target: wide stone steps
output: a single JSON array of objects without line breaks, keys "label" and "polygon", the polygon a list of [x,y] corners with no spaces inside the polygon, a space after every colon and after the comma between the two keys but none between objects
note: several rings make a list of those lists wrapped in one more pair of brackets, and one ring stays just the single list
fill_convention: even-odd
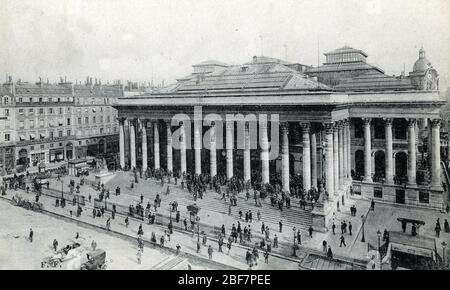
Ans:
[{"label": "wide stone steps", "polygon": [[172,256],[165,259],[156,265],[152,267],[152,270],[170,270],[177,267],[177,266],[185,261],[185,259],[181,257],[177,256]]},{"label": "wide stone steps", "polygon": [[[259,210],[261,214],[261,221],[278,225],[278,221],[282,220],[284,226],[291,227],[299,227],[307,230],[312,223],[312,217],[311,210],[308,206],[306,210],[302,209],[297,205],[293,204],[294,200],[291,200],[291,208],[288,209],[284,208],[282,212],[276,207],[272,207],[269,201],[265,200],[261,201],[262,206],[258,207],[254,205],[254,200],[250,199],[247,201],[243,193],[238,195],[237,206],[232,206],[232,215],[237,218],[239,209],[243,212],[243,220],[245,216],[245,212],[252,210],[253,221],[257,220],[257,211]],[[196,203],[200,208],[215,212],[221,213],[227,215],[228,211],[229,202],[225,203],[217,193],[209,191],[205,194],[203,199],[194,200],[193,196],[186,191],[179,193],[174,193],[176,201],[178,202],[178,208],[181,209],[190,204]],[[174,200],[172,193],[168,195],[160,195],[163,202],[170,202]]]}]

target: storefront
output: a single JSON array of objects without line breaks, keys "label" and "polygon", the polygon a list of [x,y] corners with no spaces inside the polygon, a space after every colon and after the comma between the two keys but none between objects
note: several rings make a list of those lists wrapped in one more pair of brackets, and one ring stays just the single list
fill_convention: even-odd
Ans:
[{"label": "storefront", "polygon": [[59,148],[57,149],[52,149],[49,151],[50,157],[50,163],[63,161],[64,159],[64,150],[63,148]]}]

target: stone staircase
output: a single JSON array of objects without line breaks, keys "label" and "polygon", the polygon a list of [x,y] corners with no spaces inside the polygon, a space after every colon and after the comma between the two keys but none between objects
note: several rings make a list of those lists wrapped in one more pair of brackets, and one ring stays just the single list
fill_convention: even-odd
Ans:
[{"label": "stone staircase", "polygon": [[176,268],[180,268],[180,265],[184,263],[186,259],[179,256],[171,256],[163,260],[154,266],[153,265],[152,270],[170,270]]}]

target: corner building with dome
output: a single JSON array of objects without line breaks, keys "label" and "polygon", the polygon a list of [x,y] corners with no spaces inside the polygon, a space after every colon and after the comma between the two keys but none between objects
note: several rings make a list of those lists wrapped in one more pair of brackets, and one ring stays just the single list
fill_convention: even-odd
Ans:
[{"label": "corner building with dome", "polygon": [[[318,68],[257,55],[246,64],[230,65],[217,61],[207,61],[194,65],[192,74],[181,78],[175,83],[152,93],[120,98],[115,107],[119,112],[120,166],[125,169],[140,168],[158,168],[179,176],[183,173],[235,176],[256,184],[278,184],[287,194],[299,189],[305,192],[315,188],[321,193],[308,221],[315,230],[321,231],[328,227],[338,202],[342,197],[371,200],[400,206],[441,210],[448,204],[448,194],[442,187],[447,182],[441,162],[441,129],[440,108],[446,103],[439,95],[439,77],[422,48],[411,72],[397,76],[386,75],[382,69],[367,62],[367,55],[364,51],[346,46],[325,54],[326,62]],[[267,122],[256,122],[259,143],[256,149],[248,144],[253,120],[248,115],[268,114]],[[203,116],[214,113],[225,122],[194,122],[194,107],[201,107]],[[279,115],[279,131],[272,132],[271,117]],[[276,158],[268,158],[268,151],[274,149],[274,143],[279,144]],[[242,114],[243,118],[225,121],[227,114]],[[216,147],[216,134],[223,136],[223,148]],[[176,114],[184,114],[187,118],[181,122],[172,120]],[[244,136],[244,146],[237,146],[239,136]],[[180,139],[180,147],[173,148],[174,138]]]}]

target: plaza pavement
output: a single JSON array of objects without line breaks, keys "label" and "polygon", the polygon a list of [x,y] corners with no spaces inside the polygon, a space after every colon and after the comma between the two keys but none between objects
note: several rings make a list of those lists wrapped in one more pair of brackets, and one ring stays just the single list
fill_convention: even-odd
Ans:
[{"label": "plaza pavement", "polygon": [[[322,252],[322,241],[326,240],[333,250],[335,257],[363,260],[368,260],[368,243],[376,247],[378,242],[377,230],[400,230],[400,224],[396,217],[404,217],[424,220],[427,224],[419,229],[419,234],[434,237],[434,225],[437,218],[441,218],[441,226],[448,215],[435,211],[400,207],[376,203],[375,211],[368,211],[370,203],[360,199],[346,198],[344,207],[341,203],[340,212],[335,212],[333,220],[336,225],[336,235],[332,235],[331,228],[325,233],[314,232],[312,238],[308,238],[308,233],[302,229],[302,242],[301,249],[297,252],[300,261],[309,253]],[[170,195],[165,194],[167,184],[162,188],[160,182],[153,179],[144,180],[139,178],[139,183],[135,184],[135,188],[131,190],[130,185],[133,175],[129,172],[118,172],[114,178],[105,185],[110,189],[111,198],[108,202],[126,206],[140,202],[140,194],[144,194],[144,208],[148,201],[152,204],[157,192],[162,199],[161,207],[157,210],[164,215],[163,225],[167,225],[169,218],[169,203],[178,200],[181,217],[179,225],[174,222],[174,229],[179,229],[183,227],[181,222],[185,217],[189,220],[185,205],[194,201],[186,189],[182,190],[179,182],[177,187],[172,182]],[[236,225],[239,218],[237,214],[241,204],[247,201],[241,196],[238,201],[238,207],[232,207],[232,216],[228,216],[228,203],[221,201],[223,208],[214,207],[214,211],[204,207],[200,210],[201,224],[200,231],[205,231],[210,239],[216,240],[218,228],[224,223],[228,234],[233,223]],[[283,226],[283,233],[279,233],[277,223],[271,223],[266,220],[265,225],[269,226],[272,240],[274,233],[278,234],[280,248],[274,249],[274,253],[288,257],[292,254],[292,245],[293,237],[291,228]],[[253,235],[252,243],[259,242],[262,237],[260,230],[262,224],[256,220],[256,212],[259,208],[264,221],[265,209],[254,206],[251,198],[245,208],[253,207],[254,220],[251,224]],[[353,224],[353,235],[345,234],[346,247],[339,247],[340,223],[344,220]],[[87,184],[81,187],[81,193],[86,196],[90,193],[93,199],[99,194],[91,185]],[[367,215],[365,226],[365,243],[361,243],[361,218],[362,214]],[[449,242],[449,234],[442,231],[441,238],[437,240],[438,250],[441,242],[445,240]],[[56,191],[61,190],[61,183],[51,179],[51,187]],[[351,216],[349,209],[353,203],[357,206],[358,211],[355,217]],[[204,200],[213,198],[217,199],[217,193],[209,191],[205,195]],[[67,176],[63,178],[64,184],[68,184],[70,179],[74,179],[78,183],[78,178]],[[115,188],[118,184],[121,189],[121,196],[115,196]],[[192,238],[193,242],[192,247],[194,251],[196,239]],[[241,220],[242,228],[246,225],[245,221]],[[217,243],[213,243],[213,248],[217,249]],[[93,174],[88,178],[93,180]],[[65,187],[65,192],[69,191]]]},{"label": "plaza pavement", "polygon": [[[65,208],[55,207],[54,202],[54,198],[42,195],[39,201],[43,203],[44,209],[73,220],[82,222],[96,226],[97,228],[105,230],[106,226],[106,221],[110,214],[105,214],[105,216],[93,219],[91,211],[92,207],[87,206],[80,217],[75,216],[76,207],[68,203]],[[156,235],[158,245],[160,239],[167,227],[152,225],[130,218],[128,227],[125,226],[124,220],[124,216],[117,215],[113,221],[111,218],[111,231],[122,233],[130,237],[135,237],[137,246],[137,232],[140,224],[142,224],[144,233],[143,239],[149,242],[153,231]],[[209,239],[207,245],[211,244],[214,250],[213,256],[213,260],[221,264],[229,266],[240,269],[249,269],[245,262],[245,254],[246,248],[233,246],[228,256],[225,244],[223,247],[223,253],[218,253],[218,246],[216,241]],[[166,238],[165,247],[175,249],[178,242],[181,246],[181,251],[208,260],[207,247],[202,246],[200,253],[196,253],[196,249],[197,235],[192,236],[182,232],[174,231],[169,242]],[[298,269],[298,262],[293,260],[288,260],[274,256],[269,257],[269,263],[265,265],[261,250],[258,265],[252,269]],[[22,197],[30,200],[34,200],[34,194],[28,194],[22,190],[13,191],[8,192],[7,197],[3,197],[0,202],[4,202],[16,194]],[[69,213],[70,209],[74,213],[72,217]],[[22,230],[28,231],[28,225]],[[92,238],[95,239],[95,234]],[[103,246],[99,244],[98,247]],[[115,238],[111,238],[111,241]]]},{"label": "plaza pavement", "polygon": [[[277,234],[280,247],[273,249],[274,253],[289,257],[292,255],[293,234],[291,227],[283,226],[283,232],[279,233],[278,219],[273,222],[268,222],[265,214],[264,206],[271,207],[263,201],[263,208],[254,207],[253,199],[245,200],[244,193],[238,194],[238,207],[232,207],[232,216],[228,216],[228,203],[220,201],[222,208],[217,208],[218,197],[217,193],[207,190],[203,200],[197,199],[197,204],[208,200],[215,199],[214,211],[203,207],[199,213],[201,226],[200,231],[205,231],[209,238],[217,238],[220,225],[225,224],[227,235],[231,230],[232,224],[237,225],[239,208],[251,208],[253,213],[253,222],[246,224],[245,220],[241,220],[241,227],[251,225],[253,235],[252,244],[258,242],[262,239],[261,228],[261,222],[257,222],[256,213],[259,208],[261,212],[262,219],[271,231],[270,238]],[[149,201],[152,205],[157,193],[162,198],[161,207],[156,210],[165,216],[164,226],[168,224],[169,208],[169,203],[175,200],[179,203],[178,208],[181,214],[180,227],[184,218],[190,221],[185,205],[195,203],[187,190],[181,190],[180,181],[176,187],[172,181],[170,185],[170,194],[166,196],[167,181],[163,188],[160,182],[150,178],[146,180],[140,179],[132,190],[130,186],[133,176],[131,172],[118,172],[112,180],[107,182],[105,186],[110,189],[110,198],[108,202],[127,206],[131,204],[135,205],[140,202],[141,192],[144,197],[144,208]],[[360,214],[367,211],[368,203],[361,203],[357,217],[350,216],[350,206],[354,202],[350,199],[346,199],[346,204],[340,207],[341,211],[335,213],[336,229],[336,236],[331,235],[331,229],[326,233],[314,232],[311,239],[306,230],[301,227],[302,243],[300,252],[322,253],[322,241],[326,240],[331,247],[335,257],[344,259],[347,257],[352,259],[367,260],[367,246],[355,251],[357,244],[355,239],[361,223]],[[344,234],[347,247],[339,247],[340,221],[352,221],[354,235]],[[90,192],[92,199],[100,194],[90,185],[85,184],[81,189],[81,193],[87,197]],[[57,191],[61,191],[61,184],[54,179],[49,186]],[[64,184],[68,184],[71,178],[78,183],[79,179],[69,176],[63,177]],[[115,196],[115,186],[122,188],[120,196]],[[93,181],[95,176],[91,175],[86,178]],[[175,222],[173,227],[178,228]],[[293,199],[291,204],[297,201]],[[64,191],[68,191],[67,187]],[[283,209],[286,211],[291,209]]]}]

